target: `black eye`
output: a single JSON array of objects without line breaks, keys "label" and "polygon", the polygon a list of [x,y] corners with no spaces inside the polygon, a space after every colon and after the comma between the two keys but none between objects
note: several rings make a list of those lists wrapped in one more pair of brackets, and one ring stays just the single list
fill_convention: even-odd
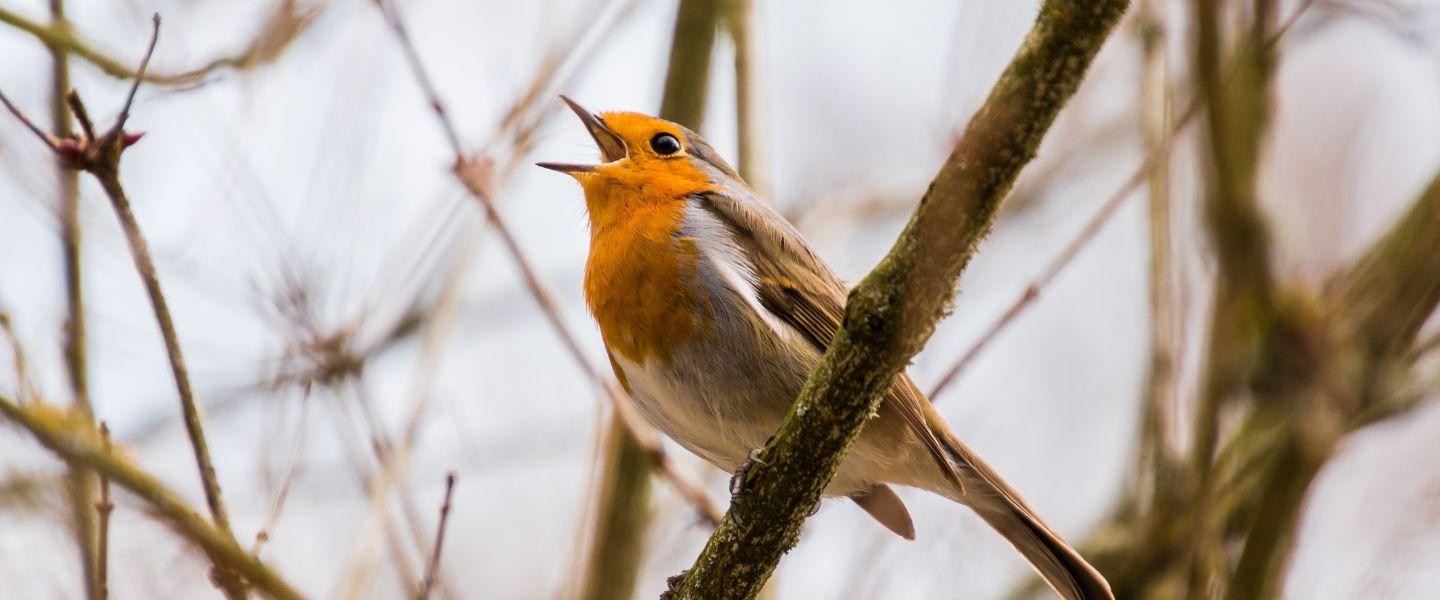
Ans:
[{"label": "black eye", "polygon": [[651,139],[650,144],[653,150],[660,155],[669,155],[677,153],[681,150],[681,144],[675,136],[667,133],[661,133],[656,135]]}]

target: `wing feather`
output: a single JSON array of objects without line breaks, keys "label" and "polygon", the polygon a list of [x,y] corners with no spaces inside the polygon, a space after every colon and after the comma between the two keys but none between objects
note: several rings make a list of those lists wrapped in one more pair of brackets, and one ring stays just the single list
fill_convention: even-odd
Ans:
[{"label": "wing feather", "polygon": [[[763,307],[801,333],[822,353],[828,347],[842,323],[847,287],[813,252],[798,231],[782,215],[744,190],[727,188],[696,195],[700,206],[708,210],[731,229],[739,246],[751,263],[754,271],[758,296]],[[964,486],[952,457],[934,431],[928,401],[907,375],[901,373],[886,396],[887,406],[895,410],[927,448],[948,478],[963,491]]]}]

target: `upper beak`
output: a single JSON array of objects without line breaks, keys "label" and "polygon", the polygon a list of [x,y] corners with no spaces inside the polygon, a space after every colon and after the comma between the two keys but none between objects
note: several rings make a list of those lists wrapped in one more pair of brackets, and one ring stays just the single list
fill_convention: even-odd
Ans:
[{"label": "upper beak", "polygon": [[626,147],[621,137],[606,126],[600,118],[589,111],[567,96],[560,95],[561,99],[580,119],[600,149],[603,162],[610,162],[627,157]]}]

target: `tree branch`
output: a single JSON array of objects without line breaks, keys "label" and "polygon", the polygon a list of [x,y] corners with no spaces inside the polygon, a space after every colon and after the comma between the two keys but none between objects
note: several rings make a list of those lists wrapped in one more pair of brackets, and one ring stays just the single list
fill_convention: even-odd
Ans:
[{"label": "tree branch", "polygon": [[[119,177],[119,163],[126,148],[139,140],[140,134],[127,133],[124,129],[137,91],[158,42],[160,18],[157,12],[152,18],[152,34],[131,88],[114,124],[102,135],[98,137],[80,98],[72,90],[67,99],[82,127],[82,135],[77,138],[54,138],[36,130],[37,135],[55,150],[63,165],[91,173],[99,182],[110,201],[127,241],[135,266],[147,293],[162,336],[180,401],[186,431],[190,441],[209,509],[217,531],[231,542],[235,541],[221,497],[218,483],[175,327],[147,242],[143,236]],[[211,576],[232,600],[244,599],[245,594],[244,582],[218,564]],[[0,98],[23,122],[29,120],[0,93]]]},{"label": "tree branch", "polygon": [[0,414],[27,430],[41,443],[69,463],[75,463],[102,474],[139,497],[154,516],[167,524],[182,537],[195,545],[207,555],[214,564],[239,574],[261,591],[278,600],[298,600],[303,597],[279,576],[239,546],[231,536],[226,535],[191,509],[177,494],[114,452],[106,450],[98,432],[89,423],[41,404],[23,408],[7,397],[0,395]]},{"label": "tree branch", "polygon": [[135,70],[95,48],[75,34],[67,25],[56,22],[48,26],[31,20],[11,10],[0,6],[0,22],[25,32],[55,50],[74,55],[93,65],[109,76],[121,79],[141,79],[149,83],[165,85],[183,85],[199,82],[209,75],[223,69],[245,70],[274,62],[310,24],[323,8],[323,4],[303,10],[298,9],[294,0],[278,3],[275,11],[271,12],[259,27],[256,34],[243,50],[232,55],[217,58],[199,68],[178,73],[164,74],[149,73]]},{"label": "tree branch", "polygon": [[908,361],[925,345],[954,294],[956,281],[991,225],[996,212],[1022,167],[1033,157],[1045,132],[1079,85],[1092,60],[1127,6],[1126,0],[1050,1],[1044,3],[1034,26],[928,190],[891,251],[850,295],[842,327],[773,439],[747,474],[747,487],[677,588],[682,598],[753,598],[782,556],[798,539],[800,528],[834,474],[845,450]]}]

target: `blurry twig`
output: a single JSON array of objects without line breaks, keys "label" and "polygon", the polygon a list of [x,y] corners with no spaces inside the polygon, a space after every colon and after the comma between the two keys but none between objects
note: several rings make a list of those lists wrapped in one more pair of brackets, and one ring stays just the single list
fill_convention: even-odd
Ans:
[{"label": "blurry twig", "polygon": [[768,138],[765,118],[762,64],[757,46],[761,37],[755,30],[754,0],[727,0],[728,5],[724,22],[734,49],[734,62],[738,140],[738,172],[759,198],[772,202],[768,166]]},{"label": "blurry twig", "polygon": [[967,368],[985,347],[1013,322],[1070,263],[1104,226],[1119,207],[1160,166],[1164,164],[1179,135],[1198,112],[1198,102],[1193,102],[1176,122],[1174,126],[1123,185],[1114,193],[1086,223],[1079,233],[1066,244],[1057,256],[1050,261],[1040,275],[1031,281],[1000,317],[992,323],[961,357],[944,373],[928,394],[932,401]]},{"label": "blurry twig", "polygon": [[293,41],[305,30],[324,7],[324,2],[305,9],[298,8],[294,0],[282,0],[259,26],[256,34],[243,50],[233,55],[215,59],[199,68],[178,73],[162,74],[147,73],[143,69],[133,70],[123,63],[96,49],[76,35],[67,24],[56,22],[48,26],[32,21],[13,11],[0,6],[0,21],[27,33],[54,49],[75,55],[95,66],[108,75],[122,79],[140,79],[150,83],[166,85],[180,85],[194,83],[221,69],[245,70],[274,62]]},{"label": "blurry twig", "polygon": [[[110,516],[114,508],[110,495],[110,481],[108,475],[101,473],[99,481],[100,497],[94,506],[97,516],[96,526],[97,534],[94,553],[96,563],[94,567],[95,581],[94,593],[101,600],[108,598],[108,549]],[[111,454],[111,444],[109,427],[102,421],[99,428],[104,450],[107,456]]]},{"label": "blurry twig", "polygon": [[[173,320],[161,288],[154,262],[119,178],[119,162],[125,149],[140,139],[141,134],[128,133],[124,129],[137,91],[158,42],[160,18],[157,12],[152,18],[152,35],[126,99],[113,125],[102,135],[97,137],[95,127],[78,95],[72,91],[66,98],[82,128],[79,137],[57,138],[41,131],[0,93],[0,100],[55,152],[66,166],[91,173],[100,183],[110,201],[126,238],[136,269],[144,285],[163,338],[180,401],[185,424],[216,531],[233,542],[234,538],[222,500]],[[244,583],[218,563],[212,577],[232,600],[243,598],[245,594]]]},{"label": "blurry twig", "polygon": [[34,385],[30,378],[25,352],[13,328],[12,318],[7,311],[0,310],[0,330],[11,350],[13,366],[16,378],[18,400],[22,405],[34,402],[37,395]]},{"label": "blurry twig", "polygon": [[308,416],[311,402],[308,393],[302,401],[300,418],[296,428],[296,436],[289,453],[280,486],[273,501],[269,512],[262,526],[257,532],[250,551],[258,556],[262,545],[268,541],[279,519],[286,502],[303,454],[309,425]]},{"label": "blurry twig", "polygon": [[[1081,230],[1025,289],[1002,314],[941,377],[928,396],[933,400],[959,375],[964,372],[982,350],[1013,322],[1015,318],[1037,299],[1041,291],[1073,260],[1080,250],[1091,241],[1120,205],[1166,161],[1175,141],[1201,108],[1201,98],[1197,94],[1175,121],[1170,133],[1151,150],[1146,159],[1119,190],[1096,212]],[[1264,48],[1273,48],[1315,1],[1306,0],[1264,42]],[[1234,85],[1235,72],[1231,72],[1225,82],[1226,87]]]},{"label": "blurry twig", "polygon": [[[456,136],[454,173],[470,194],[475,197],[519,270],[526,285],[572,358],[591,382],[605,392],[616,413],[647,450],[659,471],[702,515],[712,522],[718,522],[720,513],[694,478],[681,472],[665,452],[656,433],[643,422],[615,383],[603,377],[587,359],[577,339],[562,316],[559,304],[540,277],[500,214],[492,198],[495,188],[495,163],[484,156],[475,161],[467,157]],[[442,129],[453,133],[455,129],[417,53],[411,48],[406,55],[418,57],[409,64]],[[383,10],[387,21],[395,32],[405,31],[400,15],[393,7]],[[401,45],[410,45],[409,35],[396,35]]]},{"label": "blurry twig", "polygon": [[[94,416],[89,396],[87,334],[83,292],[83,274],[81,266],[82,242],[79,195],[79,173],[57,162],[56,174],[60,198],[59,205],[66,302],[63,349],[67,378],[74,408],[93,422]],[[70,466],[67,476],[67,494],[76,543],[80,556],[87,598],[103,599],[107,593],[96,566],[100,561],[97,555],[96,514],[91,508],[95,496],[93,473]],[[71,112],[66,99],[70,86],[69,52],[52,44],[49,48],[52,66],[50,108],[53,134],[60,139],[74,136]],[[69,31],[63,0],[50,0],[51,27]]]},{"label": "blurry twig", "polygon": [[0,394],[0,414],[30,432],[38,441],[67,462],[77,463],[106,476],[141,499],[153,515],[166,523],[182,537],[200,548],[218,568],[222,564],[225,571],[235,573],[255,587],[276,600],[298,600],[303,597],[281,577],[235,543],[233,536],[228,536],[200,516],[173,491],[114,452],[105,450],[97,430],[87,422],[42,404],[22,407]]},{"label": "blurry twig", "polygon": [[446,474],[446,485],[442,505],[440,509],[439,518],[435,540],[419,595],[419,600],[427,600],[436,578],[440,561],[451,508],[451,502],[456,476],[453,472]]}]

